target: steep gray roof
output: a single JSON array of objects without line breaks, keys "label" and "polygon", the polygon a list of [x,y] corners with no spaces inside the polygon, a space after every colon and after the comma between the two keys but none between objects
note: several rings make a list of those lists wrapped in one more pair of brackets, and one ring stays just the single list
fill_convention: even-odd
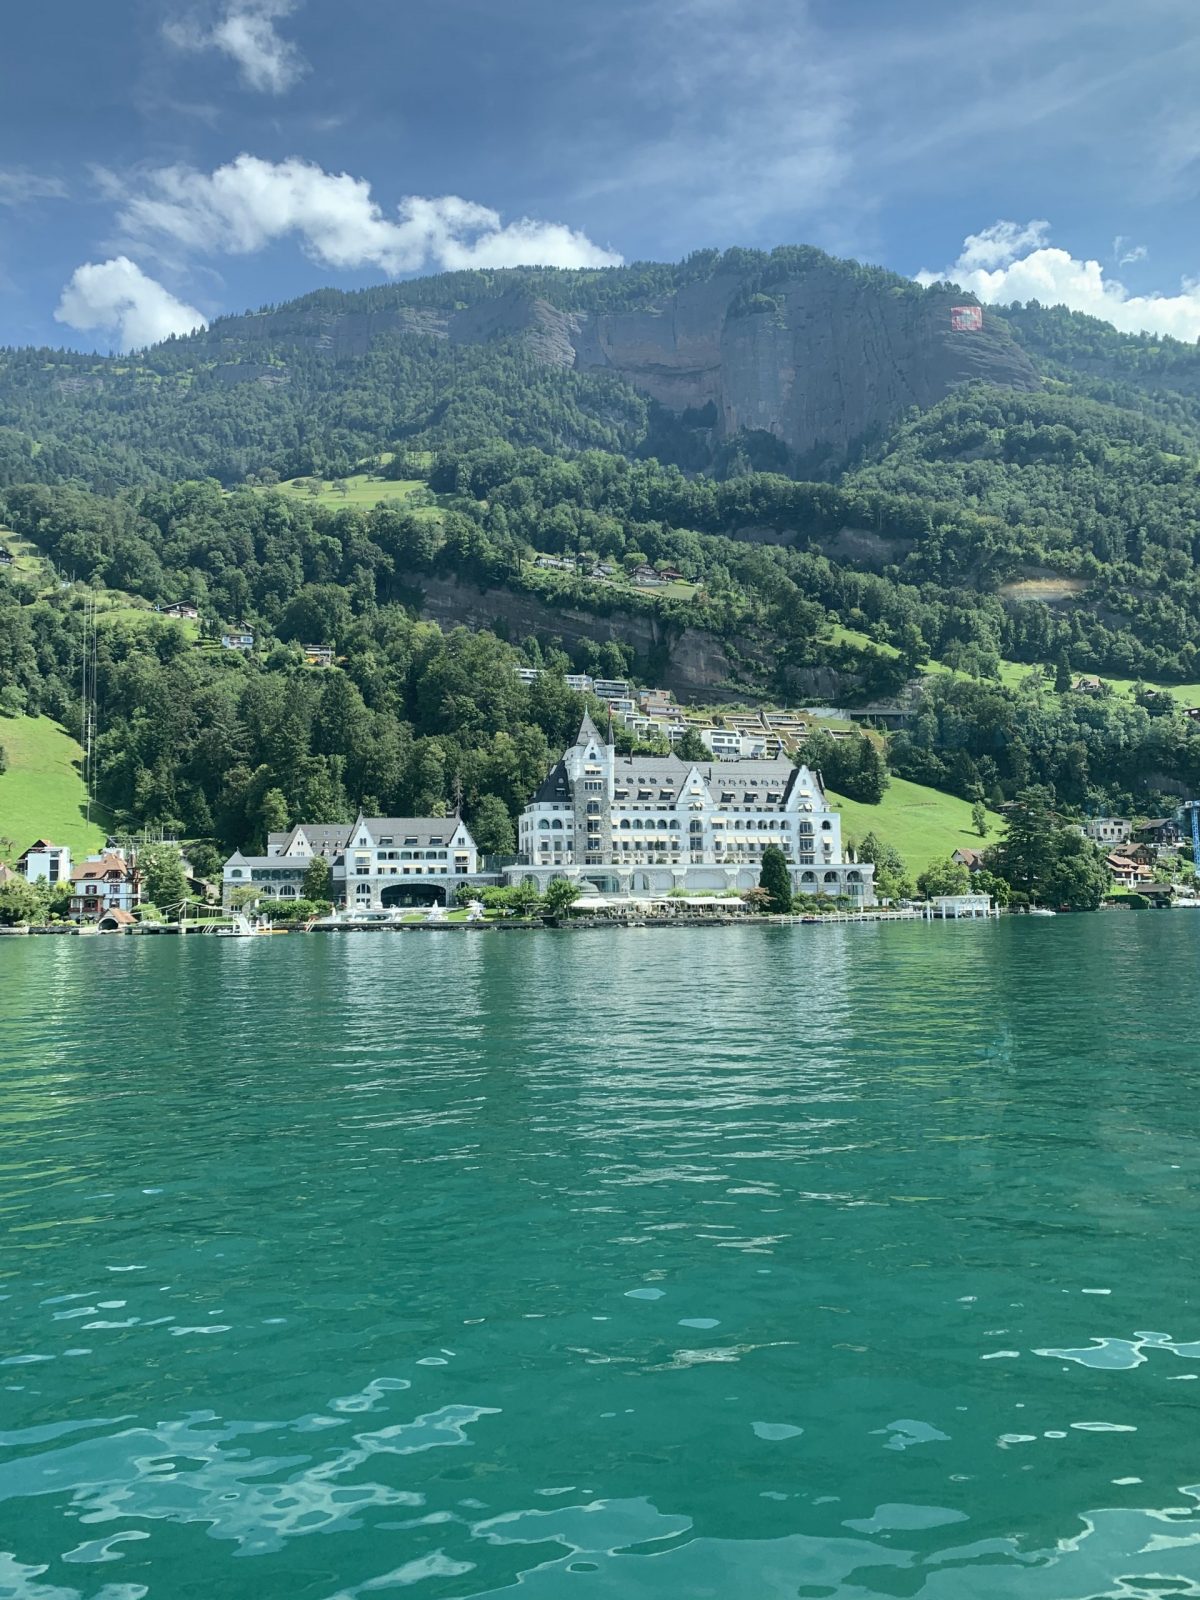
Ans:
[{"label": "steep gray roof", "polygon": [[327,855],[335,853],[344,848],[353,826],[349,823],[319,824],[305,824],[301,823],[284,832],[269,833],[267,849],[270,854],[283,854],[295,842],[297,835],[302,834],[315,854]]},{"label": "steep gray roof", "polygon": [[[372,838],[378,842],[383,837],[390,837],[397,846],[414,837],[418,844],[425,845],[435,838],[447,844],[462,820],[455,816],[444,817],[396,818],[379,817],[362,819]],[[354,830],[349,829],[346,836],[352,837]]]},{"label": "steep gray roof", "polygon": [[585,712],[576,741],[577,746],[584,746],[593,741],[601,747],[605,746],[606,740],[600,733],[590,715]]},{"label": "steep gray roof", "polygon": [[531,798],[530,804],[547,804],[557,802],[567,803],[571,797],[565,763],[560,759],[552,768]]}]

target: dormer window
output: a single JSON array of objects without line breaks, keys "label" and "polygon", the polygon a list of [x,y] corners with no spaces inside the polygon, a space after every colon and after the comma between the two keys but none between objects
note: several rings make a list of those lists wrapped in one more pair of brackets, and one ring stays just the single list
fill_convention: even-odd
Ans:
[{"label": "dormer window", "polygon": [[734,794],[731,792],[722,792],[721,797],[721,804],[732,804],[735,798]]},{"label": "dormer window", "polygon": [[383,837],[379,840],[379,844],[385,846],[390,845],[394,842],[392,837]]},{"label": "dormer window", "polygon": [[780,791],[768,791],[766,798],[767,803],[777,803],[781,801],[782,796]]},{"label": "dormer window", "polygon": [[406,846],[412,846],[417,844],[418,840],[416,836],[406,836],[403,841]]}]

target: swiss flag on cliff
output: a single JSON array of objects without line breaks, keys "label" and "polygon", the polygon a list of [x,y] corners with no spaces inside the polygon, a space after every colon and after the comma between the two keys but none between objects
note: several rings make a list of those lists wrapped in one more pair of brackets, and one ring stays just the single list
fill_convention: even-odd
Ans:
[{"label": "swiss flag on cliff", "polygon": [[981,306],[974,305],[952,307],[950,315],[952,330],[958,332],[981,331],[983,326],[983,311]]}]

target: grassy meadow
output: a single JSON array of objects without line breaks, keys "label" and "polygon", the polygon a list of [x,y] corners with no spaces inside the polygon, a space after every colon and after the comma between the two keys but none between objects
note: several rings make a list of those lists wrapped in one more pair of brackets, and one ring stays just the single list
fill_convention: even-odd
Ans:
[{"label": "grassy meadow", "polygon": [[960,798],[893,776],[879,806],[862,804],[829,791],[829,799],[841,813],[844,842],[858,842],[870,831],[899,852],[913,878],[933,862],[946,859],[958,848],[981,848],[995,842],[1003,828],[1002,818],[995,812],[988,812],[989,833],[982,840],[972,826],[971,805]]},{"label": "grassy meadow", "polygon": [[12,860],[40,836],[70,847],[74,858],[82,858],[104,845],[104,816],[93,806],[93,822],[89,827],[84,817],[85,794],[79,768],[81,749],[76,740],[48,717],[0,717],[0,745],[5,751],[8,769],[0,775],[0,858]]}]

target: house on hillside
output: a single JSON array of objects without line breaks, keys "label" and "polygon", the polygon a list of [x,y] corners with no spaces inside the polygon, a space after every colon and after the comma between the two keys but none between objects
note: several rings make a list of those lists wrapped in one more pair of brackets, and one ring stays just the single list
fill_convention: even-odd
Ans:
[{"label": "house on hillside", "polygon": [[1072,682],[1072,691],[1092,697],[1102,697],[1107,691],[1107,687],[1099,677],[1094,675],[1081,675]]},{"label": "house on hillside", "polygon": [[969,873],[974,874],[986,869],[984,853],[981,849],[969,847],[962,847],[953,852],[951,859],[955,863],[966,867]]},{"label": "house on hillside", "polygon": [[44,881],[53,886],[71,881],[71,857],[69,847],[56,844],[42,837],[29,847],[16,862],[16,870],[30,883]]},{"label": "house on hillside", "polygon": [[1154,818],[1132,829],[1133,836],[1139,843],[1160,846],[1176,846],[1181,842],[1182,832],[1175,818]]},{"label": "house on hillside", "polygon": [[181,601],[157,608],[160,615],[177,620],[199,620],[199,609],[192,602]]},{"label": "house on hillside", "polygon": [[1116,884],[1125,889],[1136,890],[1143,884],[1153,882],[1153,873],[1150,867],[1137,862],[1122,854],[1114,852],[1106,856],[1106,864]]},{"label": "house on hillside", "polygon": [[334,663],[334,652],[332,647],[316,644],[302,644],[302,649],[307,665],[317,667],[332,667]]},{"label": "house on hillside", "polygon": [[249,652],[253,650],[255,641],[254,632],[243,625],[222,633],[220,637],[220,643],[223,648]]},{"label": "house on hillside", "polygon": [[1086,820],[1082,828],[1084,836],[1096,843],[1110,847],[1126,844],[1132,831],[1132,823],[1126,819],[1111,817],[1093,817]]},{"label": "house on hillside", "polygon": [[131,913],[141,904],[141,879],[135,863],[129,861],[121,850],[107,850],[97,856],[90,857],[79,865],[72,875],[71,915],[78,920],[98,921],[105,913],[116,910]]}]

